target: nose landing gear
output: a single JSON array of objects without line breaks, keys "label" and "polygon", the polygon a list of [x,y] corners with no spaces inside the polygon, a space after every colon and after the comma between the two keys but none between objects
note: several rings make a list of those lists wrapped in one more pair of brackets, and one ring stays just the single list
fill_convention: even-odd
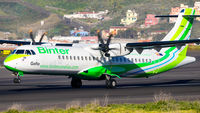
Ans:
[{"label": "nose landing gear", "polygon": [[13,83],[20,83],[21,81],[21,79],[19,78],[14,78],[13,81]]},{"label": "nose landing gear", "polygon": [[20,83],[21,81],[20,76],[23,76],[23,72],[16,72],[18,73],[13,73],[16,77],[17,75],[17,77],[13,79],[13,83]]}]

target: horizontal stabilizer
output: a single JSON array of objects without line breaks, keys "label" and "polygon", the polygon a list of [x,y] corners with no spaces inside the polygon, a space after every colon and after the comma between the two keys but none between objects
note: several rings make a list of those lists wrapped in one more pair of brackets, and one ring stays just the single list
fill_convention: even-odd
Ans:
[{"label": "horizontal stabilizer", "polygon": [[131,43],[127,43],[126,46],[127,49],[132,49],[130,48],[135,49],[133,48],[137,49],[135,48],[150,49],[155,49],[157,47],[163,48],[168,47],[172,47],[176,46],[176,47],[180,46],[184,46],[185,44],[192,43],[200,44],[200,39],[194,39],[190,40],[183,40],[167,41],[163,41],[151,42],[147,42]]},{"label": "horizontal stabilizer", "polygon": [[[177,18],[179,16],[177,15],[159,15],[154,17],[159,18],[163,18],[167,17],[170,18],[174,17]],[[200,17],[200,15],[181,15],[184,17],[190,17],[195,18],[196,17]]]},{"label": "horizontal stabilizer", "polygon": [[162,17],[178,17],[178,15],[159,15],[154,17],[157,17],[155,18]]}]

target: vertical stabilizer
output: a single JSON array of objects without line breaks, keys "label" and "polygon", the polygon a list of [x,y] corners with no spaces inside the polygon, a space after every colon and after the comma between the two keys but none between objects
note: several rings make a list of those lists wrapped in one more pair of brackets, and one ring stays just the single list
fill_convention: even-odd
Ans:
[{"label": "vertical stabilizer", "polygon": [[[181,40],[188,40],[190,36],[193,22],[194,18],[189,16],[189,14],[190,15],[194,15],[195,14],[195,10],[192,8],[185,8],[187,9],[182,9],[179,14],[176,22],[174,26],[170,32],[166,35],[162,41],[166,41]],[[187,15],[188,15],[188,16],[184,16]]]}]

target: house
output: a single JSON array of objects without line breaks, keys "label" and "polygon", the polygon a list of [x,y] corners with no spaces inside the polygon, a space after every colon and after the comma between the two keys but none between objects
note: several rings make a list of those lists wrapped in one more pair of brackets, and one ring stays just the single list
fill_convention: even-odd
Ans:
[{"label": "house", "polygon": [[155,15],[153,14],[147,14],[145,20],[145,25],[144,23],[145,27],[149,27],[153,25],[157,25],[159,21],[159,18],[155,18]]},{"label": "house", "polygon": [[82,42],[87,44],[91,44],[98,43],[98,37],[96,36],[88,36],[84,37],[81,37]]},{"label": "house", "polygon": [[[171,8],[171,11],[169,15],[178,15],[181,10],[181,9],[186,8],[188,8],[188,5],[180,4],[180,7]],[[177,19],[178,18],[169,18],[169,23],[175,23]]]},{"label": "house", "polygon": [[108,14],[109,11],[107,10],[104,11],[94,12],[95,11],[91,12],[79,12],[72,14],[66,14],[65,13],[64,18],[70,18],[70,19],[74,18],[85,19],[89,18],[100,19],[98,20],[103,19],[103,16],[107,14]]},{"label": "house", "polygon": [[[200,15],[200,2],[196,2],[194,3],[195,15]],[[199,21],[200,21],[200,17],[197,17],[196,20]]]},{"label": "house", "polygon": [[134,9],[132,12],[131,10],[127,10],[126,15],[126,17],[122,19],[121,20],[120,24],[124,24],[122,25],[127,26],[136,22],[137,20],[137,14]]},{"label": "house", "polygon": [[109,30],[109,33],[113,33],[113,35],[117,35],[118,33],[118,31],[126,31],[128,28],[124,26],[111,26]]},{"label": "house", "polygon": [[89,36],[89,32],[84,30],[82,26],[78,29],[76,28],[73,29],[75,30],[71,30],[70,33],[71,36]]},{"label": "house", "polygon": [[107,39],[108,38],[110,33],[109,30],[102,30],[101,34],[103,39]]}]

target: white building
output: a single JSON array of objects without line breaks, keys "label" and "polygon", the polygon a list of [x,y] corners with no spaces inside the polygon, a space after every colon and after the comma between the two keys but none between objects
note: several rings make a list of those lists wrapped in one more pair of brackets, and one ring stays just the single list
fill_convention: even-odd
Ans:
[{"label": "white building", "polygon": [[127,16],[122,19],[121,20],[120,24],[122,24],[126,26],[127,26],[136,22],[137,20],[137,18],[138,14],[134,11],[136,10],[131,11],[133,10],[127,10],[126,15]]},{"label": "white building", "polygon": [[80,12],[72,14],[66,14],[65,13],[64,18],[71,18],[69,19],[74,18],[80,18],[84,19],[89,18],[100,19],[104,18],[102,17],[108,13],[108,10],[104,10],[106,11],[100,11],[97,13],[93,11],[94,12]]}]

